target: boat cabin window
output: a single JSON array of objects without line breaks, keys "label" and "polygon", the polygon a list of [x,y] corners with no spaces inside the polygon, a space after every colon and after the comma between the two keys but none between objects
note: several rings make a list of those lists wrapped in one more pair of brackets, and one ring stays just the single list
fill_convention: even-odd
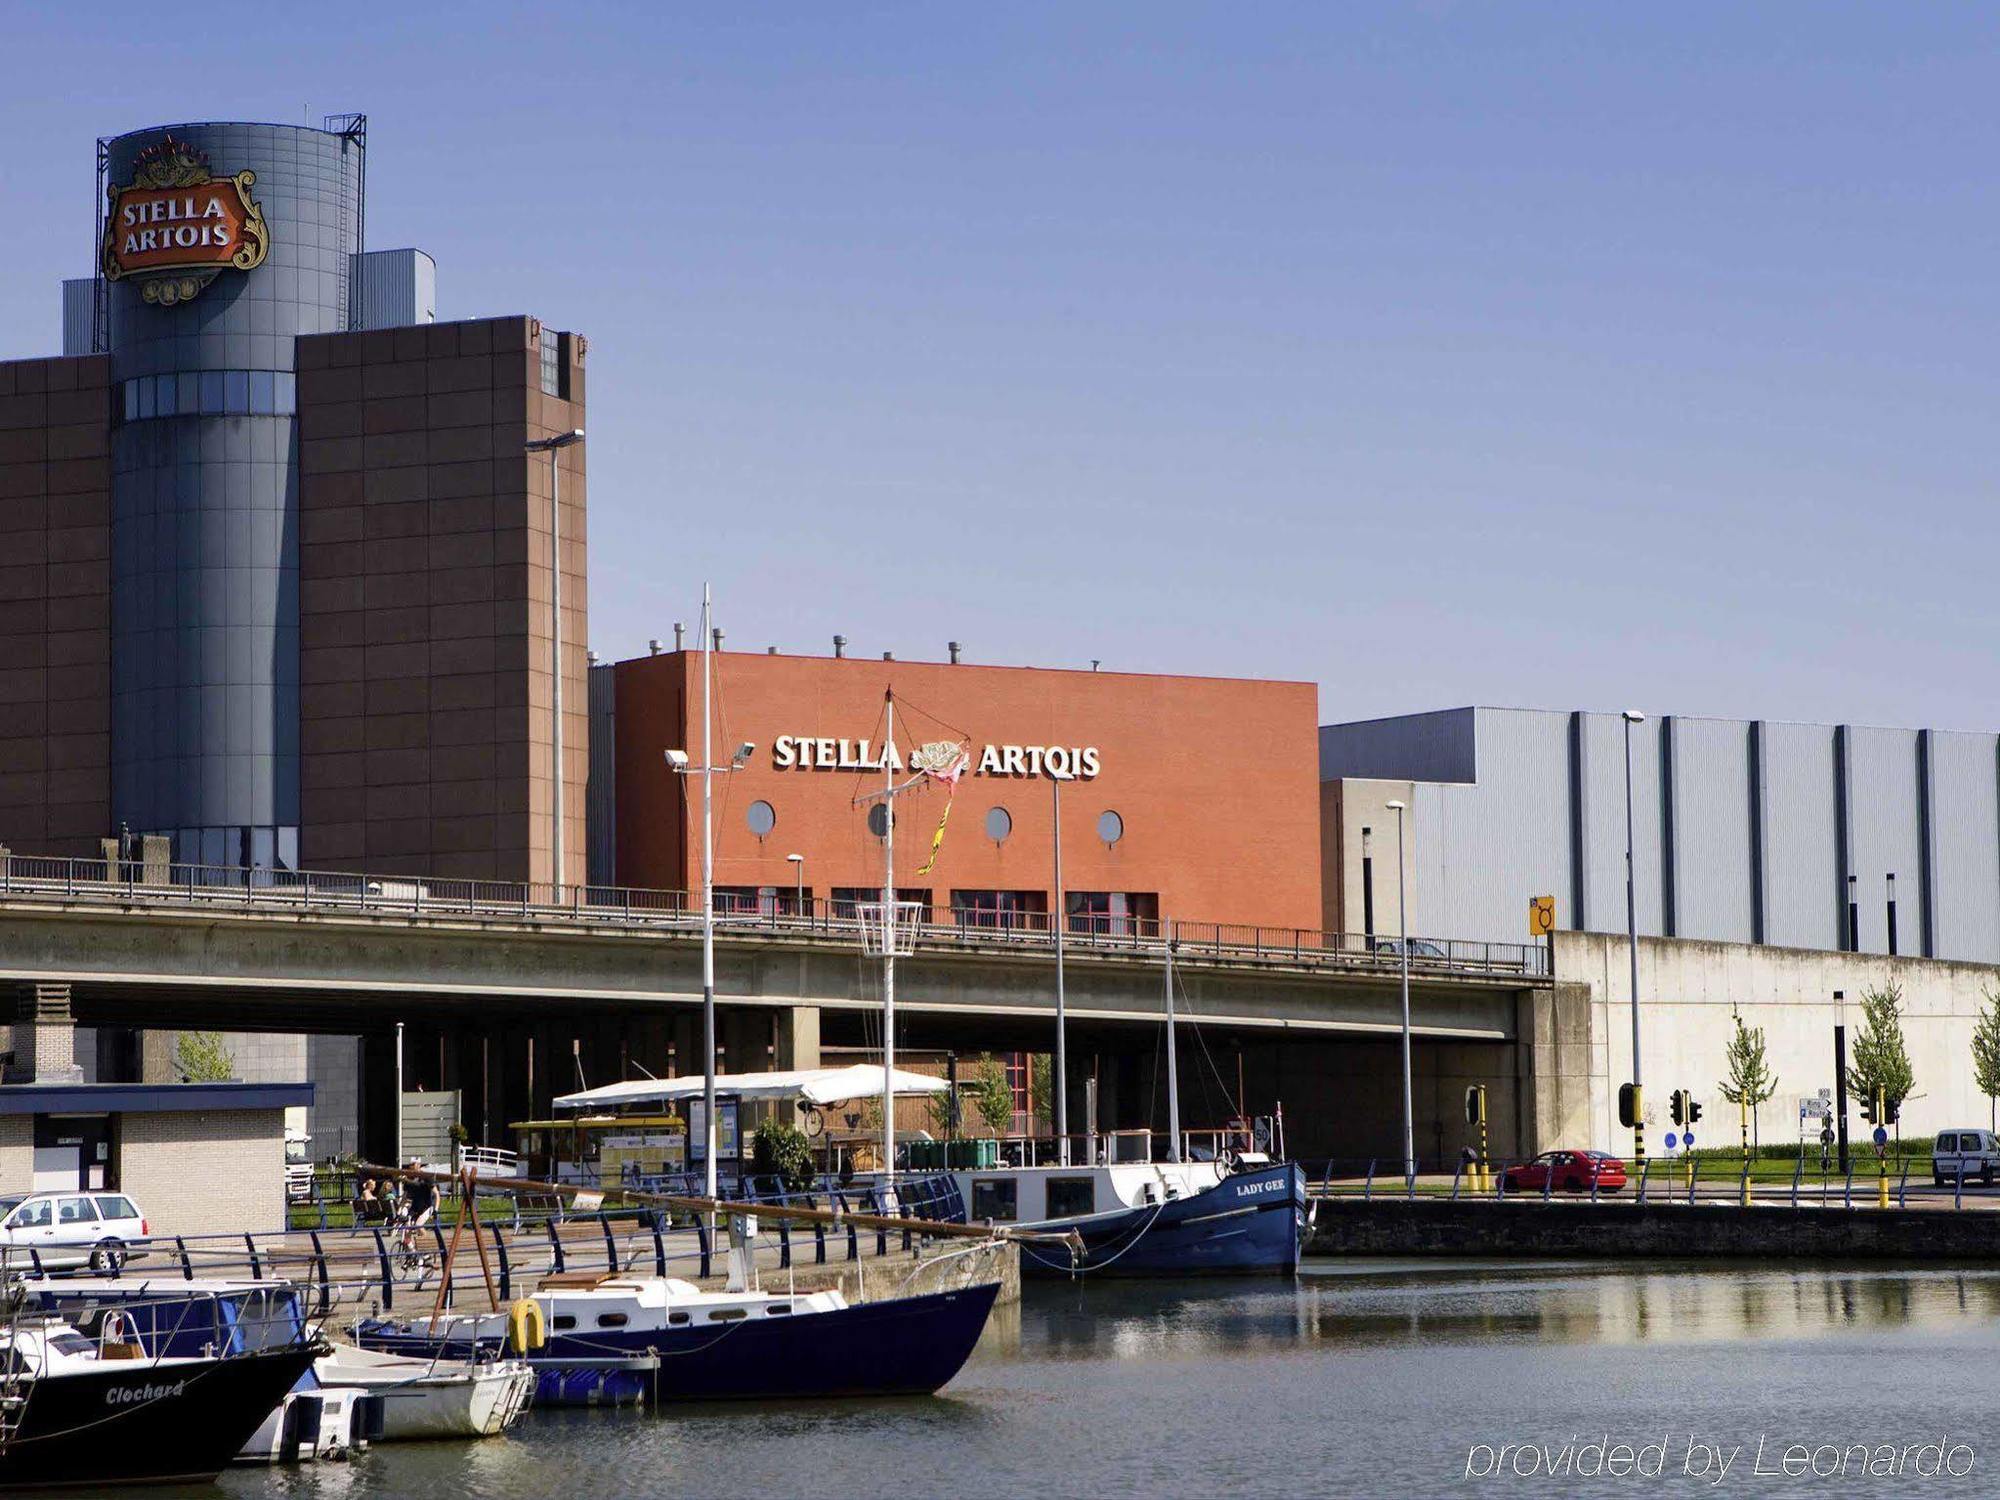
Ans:
[{"label": "boat cabin window", "polygon": [[683,1326],[689,1324],[692,1315],[684,1311],[674,1311],[669,1314],[668,1321],[670,1326]]},{"label": "boat cabin window", "polygon": [[710,1314],[708,1321],[713,1322],[728,1322],[740,1320],[747,1316],[746,1310],[740,1307],[733,1307],[716,1310]]},{"label": "boat cabin window", "polygon": [[1089,1214],[1095,1211],[1093,1177],[1052,1177],[1047,1181],[1046,1218],[1060,1218]]},{"label": "boat cabin window", "polygon": [[1013,1222],[1018,1216],[1018,1182],[1011,1178],[975,1179],[972,1185],[972,1196],[970,1219],[974,1222],[992,1221]]},{"label": "boat cabin window", "polygon": [[576,1328],[577,1318],[572,1315],[557,1315],[552,1319],[551,1326],[556,1331],[567,1331]]},{"label": "boat cabin window", "polygon": [[599,1328],[617,1328],[626,1326],[629,1316],[621,1311],[616,1313],[602,1313],[597,1316],[596,1323]]},{"label": "boat cabin window", "polygon": [[773,1304],[766,1308],[766,1316],[788,1315],[793,1310],[789,1304]]}]

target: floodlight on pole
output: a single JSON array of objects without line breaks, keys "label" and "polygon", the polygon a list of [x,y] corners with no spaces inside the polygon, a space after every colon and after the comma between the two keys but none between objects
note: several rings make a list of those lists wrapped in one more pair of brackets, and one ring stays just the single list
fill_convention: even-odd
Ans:
[{"label": "floodlight on pole", "polygon": [[1416,1172],[1414,1141],[1411,1012],[1409,981],[1409,940],[1404,867],[1404,827],[1406,804],[1400,800],[1388,800],[1384,806],[1395,813],[1397,822],[1397,859],[1400,938],[1398,945],[1400,977],[1402,1058],[1404,1117],[1403,1121],[1405,1180],[1413,1183]]},{"label": "floodlight on pole", "polygon": [[1054,887],[1051,919],[1054,935],[1057,1029],[1054,1089],[1054,1120],[1059,1164],[1070,1165],[1070,1142],[1067,1126],[1066,1008],[1064,950],[1064,930],[1067,924],[1065,895],[1063,887],[1060,817],[1062,783],[1076,779],[1072,772],[1047,769],[1052,788],[1053,869]]},{"label": "floodlight on pole", "polygon": [[1634,849],[1634,825],[1631,733],[1633,726],[1645,723],[1646,715],[1635,709],[1623,710],[1624,734],[1627,892],[1630,995],[1631,1006],[1634,1160],[1642,1164],[1645,1158],[1636,918],[1636,873]]},{"label": "floodlight on pole", "polygon": [[712,746],[712,661],[715,636],[710,595],[705,586],[702,615],[702,664],[703,764],[694,766],[686,749],[664,749],[665,762],[674,774],[702,778],[702,855],[701,904],[703,947],[704,1115],[704,1193],[713,1200],[717,1192],[717,1153],[719,1136],[715,1087],[717,1057],[714,987],[714,869],[712,776],[743,769],[755,745],[745,741],[729,765],[715,765]]}]

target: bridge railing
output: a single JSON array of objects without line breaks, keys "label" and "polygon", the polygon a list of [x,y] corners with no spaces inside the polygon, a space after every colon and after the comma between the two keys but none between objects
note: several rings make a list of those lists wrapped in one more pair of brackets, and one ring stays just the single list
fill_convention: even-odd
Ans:
[{"label": "bridge railing", "polygon": [[[700,921],[700,893],[666,889],[423,876],[8,854],[0,857],[0,898],[111,902],[126,906],[234,907],[248,910],[353,912],[693,929]],[[1184,960],[1382,972],[1400,969],[1404,944],[1401,937],[1073,911],[1061,925],[1064,947],[1075,952],[1159,952],[1169,941]],[[854,899],[785,892],[750,894],[717,890],[716,922],[726,933],[762,932],[787,938],[859,944],[862,928]],[[919,947],[1053,949],[1057,926],[1049,913],[948,905],[928,909],[913,936]],[[1412,937],[1407,942],[1412,973],[1543,977],[1549,973],[1549,951],[1544,945]]]}]

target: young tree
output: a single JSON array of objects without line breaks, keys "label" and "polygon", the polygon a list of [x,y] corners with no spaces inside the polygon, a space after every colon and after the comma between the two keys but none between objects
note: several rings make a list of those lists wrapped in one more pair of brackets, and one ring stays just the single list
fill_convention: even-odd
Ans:
[{"label": "young tree", "polygon": [[1735,1033],[1727,1048],[1728,1077],[1720,1084],[1720,1091],[1726,1100],[1748,1108],[1749,1119],[1744,1128],[1744,1157],[1749,1158],[1752,1133],[1756,1130],[1759,1105],[1775,1096],[1779,1078],[1767,1066],[1764,1029],[1747,1027],[1739,1011],[1733,1014]]},{"label": "young tree", "polygon": [[1879,1091],[1888,1110],[1894,1114],[1912,1093],[1914,1080],[1901,1025],[1902,990],[1899,982],[1893,979],[1862,992],[1863,1024],[1853,1043],[1846,1083],[1851,1094],[1867,1102]]},{"label": "young tree", "polygon": [[1004,1061],[989,1054],[975,1060],[973,1081],[968,1091],[975,1108],[993,1135],[1002,1136],[1010,1133],[1014,1112],[1013,1091],[1008,1081]]},{"label": "young tree", "polygon": [[183,1082],[221,1082],[233,1078],[235,1065],[233,1056],[220,1035],[213,1032],[192,1031],[180,1033],[176,1042],[175,1067]]},{"label": "young tree", "polygon": [[2000,1129],[2000,1115],[1996,1115],[1995,1100],[2000,1094],[2000,991],[1989,989],[1985,991],[1987,1005],[1983,1008],[1972,1038],[1972,1051],[1976,1085],[1989,1099],[1989,1129]]}]

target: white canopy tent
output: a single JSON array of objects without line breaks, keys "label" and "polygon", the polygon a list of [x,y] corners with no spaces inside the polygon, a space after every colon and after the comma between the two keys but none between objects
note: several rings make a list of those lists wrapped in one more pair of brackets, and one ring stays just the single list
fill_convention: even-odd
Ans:
[{"label": "white canopy tent", "polygon": [[[878,1064],[859,1064],[844,1068],[778,1071],[715,1075],[716,1095],[743,1100],[797,1099],[816,1106],[847,1100],[881,1097],[884,1091],[884,1069]],[[557,1097],[553,1102],[558,1109],[599,1109],[668,1102],[701,1097],[707,1084],[703,1074],[662,1080],[646,1079],[624,1081]],[[893,1076],[893,1092],[899,1097],[932,1096],[949,1092],[947,1080],[897,1069]]]}]

